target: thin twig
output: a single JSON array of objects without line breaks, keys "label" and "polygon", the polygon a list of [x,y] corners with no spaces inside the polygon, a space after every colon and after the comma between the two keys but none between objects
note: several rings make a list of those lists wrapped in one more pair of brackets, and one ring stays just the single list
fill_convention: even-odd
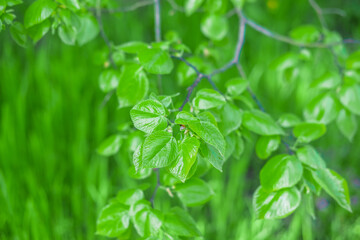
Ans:
[{"label": "thin twig", "polygon": [[184,8],[179,6],[174,0],[167,0],[167,1],[175,11],[184,12],[185,12],[185,9]]},{"label": "thin twig", "polygon": [[179,111],[182,111],[185,105],[190,101],[190,97],[195,87],[199,84],[202,79],[203,77],[204,79],[204,75],[200,74],[199,74],[196,79],[191,86],[187,89],[187,93],[186,97],[181,106],[179,109]]},{"label": "thin twig", "polygon": [[322,10],[322,14],[331,14],[338,15],[342,17],[346,17],[346,12],[343,10],[335,8],[323,8]]},{"label": "thin twig", "polygon": [[156,173],[156,185],[155,187],[152,195],[150,201],[152,208],[154,208],[154,203],[156,195],[158,190],[161,185],[160,178],[160,174],[159,170],[160,172],[159,168],[155,168],[154,170]]},{"label": "thin twig", "polygon": [[154,9],[155,27],[155,38],[157,42],[160,42],[161,40],[161,23],[160,6],[160,0],[154,0]]},{"label": "thin twig", "polygon": [[132,5],[121,7],[116,8],[112,9],[102,9],[100,10],[104,13],[110,13],[110,14],[123,12],[127,12],[134,11],[140,8],[148,6],[154,4],[154,1],[152,0],[142,0],[144,1],[139,1],[135,3]]}]

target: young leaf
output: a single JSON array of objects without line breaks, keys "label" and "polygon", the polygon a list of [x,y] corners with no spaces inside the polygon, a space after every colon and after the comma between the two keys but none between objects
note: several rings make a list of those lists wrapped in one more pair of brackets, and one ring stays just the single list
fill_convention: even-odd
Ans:
[{"label": "young leaf", "polygon": [[313,147],[309,145],[304,146],[304,147],[297,149],[296,153],[298,158],[302,163],[311,167],[312,168],[317,169],[326,168],[326,165],[324,161],[321,157]]},{"label": "young leaf", "polygon": [[296,208],[300,205],[301,199],[301,195],[299,191],[296,187],[288,188],[283,189],[275,192],[268,191],[264,189],[261,185],[254,193],[253,201],[253,205],[255,210],[256,218],[259,219],[278,219],[286,217],[296,210]]},{"label": "young leaf", "polygon": [[355,135],[357,131],[358,127],[358,122],[356,119],[355,115],[351,113],[347,110],[346,109],[342,109],[339,114],[337,118],[337,125],[342,134],[351,142],[352,142],[353,138]]},{"label": "young leaf", "polygon": [[328,93],[324,93],[326,94],[321,94],[313,99],[306,107],[304,110],[304,116],[307,121],[312,122],[318,122],[326,124],[328,124],[334,120],[335,120],[338,114],[338,106],[335,98],[332,94]]},{"label": "young leaf", "polygon": [[196,96],[193,100],[193,104],[196,108],[201,109],[208,109],[217,107],[222,105],[226,103],[226,101],[224,97],[218,92],[212,89],[202,89],[197,92]]},{"label": "young leaf", "polygon": [[186,15],[189,16],[193,14],[193,13],[197,11],[197,10],[201,5],[203,2],[203,0],[186,0],[185,3],[185,7],[184,5]]},{"label": "young leaf", "polygon": [[119,107],[126,107],[134,105],[143,99],[147,95],[149,87],[149,82],[147,77],[141,66],[137,64],[127,64],[123,65],[119,81],[119,85],[117,89],[117,95],[119,103]]},{"label": "young leaf", "polygon": [[167,128],[166,110],[164,106],[158,101],[154,100],[144,100],[133,107],[130,112],[130,115],[135,127],[140,130],[147,133],[151,133],[155,130],[161,130]]},{"label": "young leaf", "polygon": [[226,103],[221,109],[220,112],[222,121],[219,123],[221,132],[225,135],[223,136],[225,136],[236,130],[240,127],[242,120],[242,113],[234,104],[230,103]]},{"label": "young leaf", "polygon": [[129,212],[127,207],[121,203],[116,201],[112,201],[111,203],[103,208],[97,221],[97,230],[96,234],[97,234],[109,237],[117,237],[123,233],[129,228],[130,224],[130,219]]},{"label": "young leaf", "polygon": [[167,232],[172,235],[186,237],[197,237],[201,236],[201,232],[199,230],[196,225],[196,223],[192,217],[188,214],[188,212],[178,207],[174,207],[166,214],[165,215],[164,222],[164,226]]},{"label": "young leaf", "polygon": [[297,126],[296,125],[302,122],[301,121],[296,115],[290,113],[286,113],[282,115],[281,115],[279,119],[278,118],[278,123],[283,127],[285,128]]},{"label": "young leaf", "polygon": [[261,136],[258,140],[256,144],[256,152],[257,156],[261,159],[265,159],[269,157],[273,152],[277,150],[279,146],[281,141],[280,136],[274,135],[276,136]]},{"label": "young leaf", "polygon": [[326,72],[320,77],[316,79],[312,82],[310,86],[313,88],[320,89],[332,89],[336,87],[340,84],[341,80],[340,75],[334,72]]},{"label": "young leaf", "polygon": [[175,192],[176,190],[178,196],[183,203],[187,206],[196,206],[201,205],[209,201],[214,194],[212,189],[203,180],[196,178],[192,178],[182,184],[177,184],[175,187]]},{"label": "young leaf", "polygon": [[80,15],[78,16],[80,23],[80,27],[77,34],[76,39],[77,43],[81,46],[87,43],[92,40],[97,36],[99,32],[99,28],[98,24],[96,20],[93,16],[89,15]]},{"label": "young leaf", "polygon": [[48,19],[45,20],[39,24],[33,26],[27,29],[27,31],[28,35],[32,38],[34,43],[35,43],[41,39],[49,30],[51,25],[51,21]]},{"label": "young leaf", "polygon": [[58,34],[60,38],[65,44],[70,45],[74,45],[76,41],[76,38],[77,32],[76,28],[70,25],[66,25],[62,24],[64,25],[60,25],[58,29]]},{"label": "young leaf", "polygon": [[226,35],[228,31],[228,23],[227,19],[223,16],[213,15],[207,15],[201,22],[201,30],[204,35],[212,40],[217,41],[219,41],[223,39]]},{"label": "young leaf", "polygon": [[163,130],[165,131],[156,131],[150,134],[145,140],[143,145],[142,156],[142,166],[146,168],[159,168],[168,166],[172,164],[175,160],[178,152],[175,138],[174,138],[170,132]]},{"label": "young leaf", "polygon": [[116,200],[118,202],[129,206],[138,201],[144,198],[144,192],[139,189],[128,189],[120,191],[119,191],[117,195]]},{"label": "young leaf", "polygon": [[285,133],[282,128],[277,125],[269,115],[256,109],[249,111],[245,111],[243,115],[243,124],[247,129],[260,135],[285,135]]},{"label": "young leaf", "polygon": [[354,84],[350,85],[346,84],[347,85],[343,85],[339,93],[339,98],[342,104],[350,111],[355,114],[360,115],[360,87],[358,84]]},{"label": "young leaf", "polygon": [[222,172],[222,167],[226,159],[225,158],[225,151],[224,154],[220,153],[218,149],[213,146],[209,144],[204,143],[203,145],[202,143],[200,150],[203,157],[205,159],[212,165],[217,169]]},{"label": "young leaf", "polygon": [[108,92],[114,89],[118,86],[119,80],[119,72],[113,69],[106,69],[100,74],[99,79],[99,83],[100,89],[104,92]]},{"label": "young leaf", "polygon": [[162,214],[159,210],[147,208],[143,208],[142,210],[136,212],[132,218],[133,223],[136,230],[139,235],[144,237],[156,235],[159,231],[163,223],[163,218]]},{"label": "young leaf", "polygon": [[29,28],[33,26],[41,23],[51,16],[51,15],[55,10],[57,6],[56,2],[51,0],[38,0],[34,2],[33,2],[28,8],[25,13],[24,20],[24,24],[25,28]]},{"label": "young leaf", "polygon": [[194,137],[187,137],[180,143],[179,143],[178,147],[179,151],[175,161],[174,162],[169,168],[169,170],[172,174],[183,182],[186,180],[190,170],[196,160],[197,153],[200,145],[200,142]]},{"label": "young leaf", "polygon": [[132,42],[127,42],[123,44],[116,47],[117,50],[121,50],[127,53],[137,54],[138,52],[148,48],[148,45],[146,43],[137,41],[130,41]]},{"label": "young leaf", "polygon": [[122,138],[124,138],[120,135],[112,135],[103,141],[97,149],[97,151],[100,155],[107,156],[107,157],[115,154],[118,152],[122,143]]},{"label": "young leaf", "polygon": [[320,195],[321,191],[321,187],[314,178],[313,176],[313,172],[311,170],[304,168],[303,175],[303,179],[305,184],[310,190],[312,192],[318,196]]},{"label": "young leaf", "polygon": [[347,181],[334,171],[329,169],[319,169],[313,172],[313,177],[322,188],[333,198],[334,198],[339,205],[350,212],[352,212],[350,204],[350,198],[348,188]]},{"label": "young leaf", "polygon": [[186,111],[182,111],[178,113],[176,117],[175,122],[177,124],[187,125],[191,122],[193,121],[197,121],[199,120],[190,113]]},{"label": "young leaf", "polygon": [[297,40],[303,42],[309,43],[317,41],[320,37],[320,33],[318,29],[315,26],[311,25],[303,25],[305,26],[300,26],[296,28],[291,31],[290,35],[292,38]]},{"label": "young leaf", "polygon": [[261,186],[265,189],[269,191],[276,191],[284,188],[288,188],[293,186],[299,182],[302,176],[303,170],[301,163],[295,156],[282,154],[274,157],[270,159],[260,171],[260,178]]},{"label": "young leaf", "polygon": [[138,55],[140,63],[144,66],[145,70],[153,74],[168,74],[172,71],[173,67],[173,62],[168,53],[158,48],[148,48],[142,50],[138,52]]},{"label": "young leaf", "polygon": [[308,143],[319,138],[323,135],[324,135],[326,131],[326,127],[324,124],[320,123],[302,123],[297,125],[296,125],[293,131],[294,136],[297,137],[299,142],[302,143]]},{"label": "young leaf", "polygon": [[250,83],[246,80],[242,78],[235,78],[226,82],[225,86],[227,90],[228,93],[232,96],[238,96],[242,94],[247,88],[249,84]]}]

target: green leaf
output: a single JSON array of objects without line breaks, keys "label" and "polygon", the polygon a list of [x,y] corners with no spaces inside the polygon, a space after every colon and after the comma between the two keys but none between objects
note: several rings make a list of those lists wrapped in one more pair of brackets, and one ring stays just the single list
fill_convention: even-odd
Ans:
[{"label": "green leaf", "polygon": [[293,114],[289,113],[284,113],[286,114],[281,115],[279,119],[278,118],[278,123],[283,127],[285,128],[292,127],[296,126],[297,124],[301,123],[301,122],[300,118]]},{"label": "green leaf", "polygon": [[236,130],[240,127],[242,120],[242,113],[239,109],[238,107],[231,103],[227,103],[221,108],[220,112],[221,116],[221,121],[219,125],[221,131],[224,135],[225,136]]},{"label": "green leaf", "polygon": [[76,38],[77,43],[81,46],[87,43],[92,40],[97,36],[99,32],[99,28],[98,24],[96,20],[93,16],[89,15],[80,15],[79,18],[80,23],[80,27],[78,32]]},{"label": "green leaf", "polygon": [[203,112],[202,112],[197,115],[197,117],[200,121],[204,122],[208,122],[212,124],[216,127],[217,127],[217,122],[214,116],[214,115],[207,111]]},{"label": "green leaf", "polygon": [[18,5],[24,2],[21,0],[6,0],[7,6],[11,6],[10,7]]},{"label": "green leaf", "polygon": [[193,121],[197,121],[199,120],[190,113],[186,111],[182,111],[178,113],[176,117],[175,122],[177,124],[187,125],[191,122]]},{"label": "green leaf", "polygon": [[168,53],[158,48],[147,48],[149,49],[144,49],[138,52],[138,55],[140,63],[144,66],[145,70],[153,74],[168,74],[172,71],[173,67],[173,62]]},{"label": "green leaf", "polygon": [[148,92],[149,88],[149,82],[147,77],[141,66],[137,64],[127,64],[123,65],[121,73],[117,90],[117,95],[120,108],[125,107],[132,106],[144,99]]},{"label": "green leaf", "polygon": [[17,44],[23,47],[26,47],[27,43],[27,37],[26,32],[24,27],[21,23],[17,22],[15,22],[11,25],[10,30],[10,32],[13,39]]},{"label": "green leaf", "polygon": [[109,237],[116,237],[122,234],[128,229],[130,225],[130,221],[129,212],[126,206],[119,202],[113,201],[108,205],[103,208],[97,221],[97,234]]},{"label": "green leaf", "polygon": [[310,190],[312,192],[318,196],[320,195],[321,191],[321,187],[314,178],[313,176],[313,172],[311,170],[304,168],[303,177],[303,179],[305,184]]},{"label": "green leaf", "polygon": [[193,14],[193,13],[197,11],[197,10],[201,5],[203,2],[203,0],[186,0],[185,3],[185,7],[184,5],[186,15],[189,16]]},{"label": "green leaf", "polygon": [[121,50],[127,53],[136,54],[141,51],[145,50],[149,47],[148,46],[146,43],[137,41],[130,41],[132,42],[127,42],[116,47],[117,50]]},{"label": "green leaf", "polygon": [[196,160],[197,154],[200,144],[199,140],[198,140],[194,137],[187,137],[189,138],[184,138],[178,146],[179,152],[174,162],[169,168],[169,170],[172,174],[183,182],[186,180],[190,170]]},{"label": "green leaf", "polygon": [[319,169],[315,171],[314,172],[313,177],[318,183],[331,197],[335,199],[340,206],[349,211],[352,212],[350,204],[350,198],[349,194],[348,187],[346,180],[339,175],[334,171],[329,169]]},{"label": "green leaf", "polygon": [[342,86],[339,92],[339,98],[342,104],[350,111],[355,114],[360,115],[360,86],[357,84],[352,84],[350,85],[346,84]]},{"label": "green leaf", "polygon": [[342,134],[343,134],[351,143],[357,131],[358,127],[358,122],[354,114],[351,113],[345,109],[342,109],[339,114],[337,118],[337,125]]},{"label": "green leaf", "polygon": [[242,94],[247,88],[249,86],[249,82],[246,80],[242,78],[235,78],[226,82],[225,86],[227,90],[228,93],[232,96],[238,96]]},{"label": "green leaf", "polygon": [[204,35],[212,40],[216,41],[220,41],[221,40],[225,37],[228,32],[228,23],[227,19],[223,16],[213,15],[209,15],[202,19],[201,24],[201,30]]},{"label": "green leaf", "polygon": [[[6,0],[0,0],[0,17],[3,13],[4,12],[5,12],[6,7],[7,3]],[[0,29],[1,31],[1,27]]]},{"label": "green leaf", "polygon": [[282,154],[274,157],[270,159],[260,171],[260,178],[261,186],[265,189],[269,191],[274,191],[279,190],[284,188],[288,188],[293,186],[299,182],[302,176],[303,168],[300,161],[293,155],[288,155]]},{"label": "green leaf", "polygon": [[176,141],[171,132],[165,131],[155,131],[148,136],[145,140],[143,145],[142,156],[142,166],[146,168],[159,168],[168,166],[172,164],[175,160],[177,156],[177,151],[178,153]]},{"label": "green leaf", "polygon": [[202,89],[197,92],[196,96],[193,100],[193,104],[196,108],[201,109],[209,109],[217,107],[222,105],[226,103],[226,101],[224,97],[218,92],[212,89]]},{"label": "green leaf", "polygon": [[319,39],[321,35],[319,31],[315,26],[311,25],[306,25],[295,28],[291,31],[290,36],[294,39],[303,42],[308,43],[315,42]]},{"label": "green leaf", "polygon": [[294,136],[297,137],[299,142],[302,143],[308,143],[319,138],[325,134],[326,132],[326,127],[324,124],[320,123],[303,123],[296,125],[293,131]]},{"label": "green leaf", "polygon": [[55,10],[57,6],[56,2],[55,2],[51,0],[37,0],[30,5],[26,11],[24,17],[24,24],[25,28],[29,28],[33,26],[41,23],[48,19]]},{"label": "green leaf", "polygon": [[256,152],[257,156],[261,159],[267,159],[273,152],[277,150],[279,146],[281,141],[280,136],[274,135],[276,136],[261,136],[258,140],[256,144]]},{"label": "green leaf", "polygon": [[127,189],[125,190],[119,191],[118,193],[115,201],[129,206],[138,201],[144,198],[144,192],[139,189]]},{"label": "green leaf", "polygon": [[107,157],[115,154],[118,152],[121,146],[122,142],[122,136],[120,135],[112,135],[103,141],[97,149],[97,151],[100,155],[107,156]]},{"label": "green leaf", "polygon": [[74,45],[76,40],[77,31],[76,31],[75,27],[71,26],[64,25],[60,25],[60,26],[58,29],[58,34],[60,38],[65,44],[70,45]]},{"label": "green leaf", "polygon": [[174,207],[166,214],[165,215],[164,222],[164,226],[167,232],[173,236],[176,235],[176,236],[191,237],[197,237],[201,236],[201,233],[198,228],[195,221],[194,220],[188,213],[188,212],[178,207]]},{"label": "green leaf", "polygon": [[177,184],[175,187],[175,191],[176,191],[179,198],[186,206],[198,206],[203,204],[210,200],[214,194],[212,189],[203,180],[196,178],[192,178],[182,184]]},{"label": "green leaf", "polygon": [[27,31],[28,35],[32,38],[34,43],[35,43],[41,39],[49,30],[51,25],[51,23],[49,19],[44,20],[46,21],[41,22],[41,23],[31,27],[27,29]]},{"label": "green leaf", "polygon": [[118,86],[119,82],[119,72],[113,69],[106,69],[100,74],[99,79],[99,83],[100,89],[104,92],[108,92],[114,89]]},{"label": "green leaf", "polygon": [[326,72],[320,77],[316,79],[312,82],[310,86],[313,88],[322,89],[332,89],[336,87],[340,84],[341,80],[340,76],[337,73],[333,72]]},{"label": "green leaf", "polygon": [[156,235],[159,231],[163,223],[163,217],[161,212],[155,209],[145,208],[141,210],[136,212],[133,217],[132,219],[134,224],[134,226],[140,236],[144,237]]},{"label": "green leaf", "polygon": [[281,127],[279,127],[269,115],[259,110],[253,110],[249,111],[245,111],[243,115],[243,125],[249,130],[260,135],[285,135],[285,133]]},{"label": "green leaf", "polygon": [[254,194],[253,203],[257,220],[258,219],[280,219],[286,217],[296,210],[296,208],[300,205],[301,199],[301,195],[297,188],[295,187],[283,189],[279,191],[273,192],[269,192],[260,186]]},{"label": "green leaf", "polygon": [[304,146],[304,147],[297,149],[296,153],[298,158],[302,163],[311,167],[312,168],[317,169],[326,168],[326,165],[324,161],[319,154],[312,146],[308,145]]},{"label": "green leaf", "polygon": [[335,120],[338,114],[338,106],[335,98],[332,94],[328,93],[323,93],[325,94],[321,94],[316,97],[308,104],[304,110],[304,116],[307,121],[312,122],[318,122],[326,124],[328,124],[334,120]]},{"label": "green leaf", "polygon": [[222,172],[222,167],[226,159],[225,158],[226,151],[223,155],[216,147],[215,147],[209,144],[202,144],[201,147],[201,153],[204,158],[209,162],[217,169]]},{"label": "green leaf", "polygon": [[348,58],[346,61],[346,68],[349,69],[360,69],[360,51],[355,51],[357,52],[352,53]]},{"label": "green leaf", "polygon": [[133,107],[131,111],[130,110],[130,115],[135,127],[140,130],[147,133],[151,133],[155,130],[161,130],[167,128],[167,122],[166,115],[167,113],[165,107],[159,102],[155,100],[144,100]]},{"label": "green leaf", "polygon": [[243,6],[247,0],[231,0],[233,4],[236,8],[241,9],[243,8]]}]

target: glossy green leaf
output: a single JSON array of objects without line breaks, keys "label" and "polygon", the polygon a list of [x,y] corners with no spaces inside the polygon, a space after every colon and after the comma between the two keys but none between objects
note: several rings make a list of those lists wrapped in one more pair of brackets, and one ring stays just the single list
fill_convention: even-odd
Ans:
[{"label": "glossy green leaf", "polygon": [[293,127],[300,123],[302,123],[301,122],[300,118],[293,114],[289,113],[285,113],[279,117],[278,122],[282,127],[286,128]]},{"label": "glossy green leaf", "polygon": [[144,192],[139,189],[125,189],[127,190],[122,190],[118,192],[116,199],[117,202],[127,205],[129,205],[129,206],[138,201],[144,198]]},{"label": "glossy green leaf", "polygon": [[39,24],[33,26],[27,29],[28,36],[29,35],[32,39],[35,44],[38,41],[50,30],[51,22],[49,19],[47,19],[45,20]]},{"label": "glossy green leaf", "polygon": [[138,55],[140,63],[144,66],[145,70],[153,74],[168,74],[172,71],[173,67],[173,62],[168,53],[158,48],[148,48],[142,50],[138,52]]},{"label": "glossy green leaf", "polygon": [[212,89],[202,89],[197,92],[196,96],[193,100],[193,104],[196,108],[201,109],[209,109],[217,107],[222,105],[226,103],[224,96],[223,96],[218,92]]},{"label": "glossy green leaf", "polygon": [[11,7],[14,6],[18,5],[24,2],[21,0],[5,0],[8,7],[9,6]]},{"label": "glossy green leaf", "polygon": [[139,235],[144,237],[156,235],[160,230],[161,227],[163,223],[163,217],[162,213],[158,210],[149,208],[144,208],[141,210],[136,212],[132,218],[133,223],[136,230]]},{"label": "glossy green leaf", "polygon": [[80,15],[79,18],[80,23],[80,27],[78,32],[76,38],[77,43],[81,46],[87,43],[92,40],[97,36],[99,32],[99,28],[98,24],[96,20],[93,16],[89,15]]},{"label": "glossy green leaf", "polygon": [[201,24],[201,30],[204,35],[212,40],[219,41],[223,39],[226,35],[228,32],[228,23],[227,19],[223,16],[215,15],[209,15],[202,19]]},{"label": "glossy green leaf", "polygon": [[41,23],[50,17],[51,15],[55,10],[57,6],[56,2],[51,0],[37,0],[30,5],[26,11],[24,17],[24,24],[25,28],[29,28],[33,26]]},{"label": "glossy green leaf", "polygon": [[[0,17],[3,13],[4,12],[5,12],[6,7],[7,3],[6,0],[0,0]],[[0,29],[1,31],[1,27]]]},{"label": "glossy green leaf", "polygon": [[123,65],[121,73],[119,80],[119,85],[117,89],[117,95],[120,108],[125,107],[132,106],[144,99],[148,92],[149,88],[149,81],[145,73],[140,65],[136,64],[127,64]]},{"label": "glossy green leaf", "polygon": [[173,236],[193,237],[197,237],[202,235],[198,228],[194,219],[190,216],[188,212],[178,207],[174,207],[166,214],[165,215],[164,222],[164,226],[167,232]]},{"label": "glossy green leaf", "polygon": [[339,92],[339,98],[342,104],[350,111],[355,114],[360,115],[360,87],[358,84],[354,84],[348,85],[346,84],[342,86]]},{"label": "glossy green leaf", "polygon": [[288,188],[293,186],[299,182],[302,176],[303,168],[300,161],[293,155],[288,155],[282,154],[274,157],[270,159],[260,171],[260,178],[261,186],[265,189],[269,191],[274,191],[279,190],[284,188]]},{"label": "glossy green leaf", "polygon": [[257,140],[256,147],[256,152],[257,156],[261,159],[267,159],[273,152],[277,150],[279,146],[281,141],[280,136],[275,136],[262,136]]},{"label": "glossy green leaf", "polygon": [[316,97],[308,104],[304,110],[304,116],[307,121],[312,122],[318,122],[326,124],[328,124],[334,120],[335,120],[338,114],[338,106],[335,98],[332,94],[328,93],[324,93],[326,94],[321,94]]},{"label": "glossy green leaf", "polygon": [[108,92],[114,89],[118,86],[119,82],[119,72],[113,69],[106,69],[100,74],[99,79],[99,85],[100,89],[104,92]]},{"label": "glossy green leaf", "polygon": [[352,53],[348,58],[346,61],[346,67],[349,69],[360,69],[360,51],[355,51],[357,52]]},{"label": "glossy green leaf", "polygon": [[186,15],[189,16],[193,14],[193,13],[197,11],[203,2],[203,0],[185,0],[185,7],[184,5]]},{"label": "glossy green leaf", "polygon": [[192,121],[197,121],[199,120],[190,113],[186,111],[182,111],[178,113],[176,117],[175,122],[177,124],[187,125]]},{"label": "glossy green leaf", "polygon": [[212,113],[211,113],[207,111],[203,112],[202,112],[198,114],[197,113],[197,117],[200,121],[204,122],[208,122],[212,124],[216,127],[217,127],[217,121]]},{"label": "glossy green leaf", "polygon": [[221,122],[219,123],[219,127],[221,131],[225,136],[236,130],[240,127],[242,120],[242,113],[238,107],[231,103],[227,103],[221,108],[220,112],[221,116]]},{"label": "glossy green leaf", "polygon": [[284,218],[293,213],[300,204],[301,200],[301,195],[299,191],[296,187],[288,188],[283,189],[275,192],[268,191],[264,189],[261,185],[254,193],[253,201],[253,205],[255,210],[256,218],[259,219],[279,219]]},{"label": "glossy green leaf", "polygon": [[225,149],[223,154],[215,147],[209,144],[202,144],[201,147],[201,153],[204,158],[209,162],[217,169],[222,172],[222,167],[226,159],[225,160],[226,149]]},{"label": "glossy green leaf", "polygon": [[162,131],[156,131],[150,134],[145,140],[143,145],[142,154],[142,166],[146,168],[159,168],[168,166],[172,164],[176,159],[178,153],[176,141],[170,132],[164,130]]},{"label": "glossy green leaf", "polygon": [[321,187],[314,178],[313,175],[314,174],[311,170],[304,168],[303,175],[303,179],[305,184],[310,190],[312,192],[318,196],[320,195],[321,191]]},{"label": "glossy green leaf", "polygon": [[77,31],[75,27],[71,26],[64,25],[60,25],[58,29],[58,34],[60,38],[65,44],[70,45],[74,45],[76,41],[76,39]]},{"label": "glossy green leaf", "polygon": [[326,72],[320,77],[316,79],[312,82],[310,86],[313,88],[322,89],[332,89],[336,87],[340,84],[341,80],[340,76],[337,73],[333,72]]},{"label": "glossy green leaf", "polygon": [[27,38],[26,31],[24,27],[21,23],[17,22],[15,22],[11,25],[10,30],[10,32],[13,39],[17,44],[23,47],[26,47],[27,43]]},{"label": "glossy green leaf", "polygon": [[302,163],[307,165],[311,167],[311,168],[318,169],[325,168],[326,166],[325,162],[324,161],[319,154],[312,146],[308,145],[304,146],[304,147],[297,149],[296,153],[298,158]]},{"label": "glossy green leaf", "polygon": [[337,125],[342,134],[343,134],[351,143],[357,131],[358,127],[358,122],[355,115],[346,110],[347,109],[342,109],[339,114],[337,118]]},{"label": "glossy green leaf", "polygon": [[297,137],[299,142],[302,143],[308,143],[319,138],[325,134],[326,132],[326,127],[324,124],[320,123],[303,123],[296,125],[293,131],[294,136]]},{"label": "glossy green leaf", "polygon": [[308,43],[315,42],[320,39],[320,33],[318,29],[315,26],[311,25],[306,25],[295,28],[291,31],[290,35],[292,38],[302,42]]},{"label": "glossy green leaf", "polygon": [[176,156],[176,160],[173,162],[169,168],[169,170],[172,174],[183,182],[186,180],[190,170],[196,160],[197,154],[200,144],[199,140],[194,137],[187,137],[189,138],[184,138],[178,145],[178,155]]},{"label": "glossy green leaf", "polygon": [[129,211],[125,205],[117,201],[113,201],[108,205],[103,208],[97,221],[97,234],[109,237],[116,237],[120,235],[126,231],[130,227],[130,222]]},{"label": "glossy green leaf", "polygon": [[97,149],[97,152],[101,155],[106,156],[110,156],[116,154],[119,150],[121,146],[123,137],[120,135],[112,135],[103,141]]},{"label": "glossy green leaf", "polygon": [[331,197],[335,199],[340,206],[349,211],[352,212],[350,204],[350,198],[348,188],[347,181],[334,171],[329,169],[319,169],[315,171],[314,172],[313,177],[317,182]]},{"label": "glossy green leaf", "polygon": [[271,117],[267,114],[258,110],[253,110],[249,111],[245,111],[243,115],[243,126],[244,126],[249,130],[260,135],[285,135],[285,133],[281,127],[277,125]]},{"label": "glossy green leaf", "polygon": [[155,130],[161,130],[167,128],[167,122],[166,115],[167,113],[165,107],[159,102],[155,100],[144,100],[133,107],[131,111],[130,110],[130,115],[135,127],[143,132],[150,133]]},{"label": "glossy green leaf", "polygon": [[137,41],[130,41],[132,42],[127,42],[118,46],[116,46],[116,49],[121,50],[127,53],[137,54],[139,52],[148,48],[148,45],[146,43]]},{"label": "glossy green leaf", "polygon": [[226,82],[225,86],[227,90],[228,93],[232,96],[238,96],[242,94],[247,88],[249,86],[249,82],[246,80],[242,78],[235,78]]},{"label": "glossy green leaf", "polygon": [[201,205],[209,201],[214,194],[212,189],[203,180],[196,178],[192,178],[182,184],[178,184],[175,186],[175,190],[180,200],[187,206],[196,206]]}]

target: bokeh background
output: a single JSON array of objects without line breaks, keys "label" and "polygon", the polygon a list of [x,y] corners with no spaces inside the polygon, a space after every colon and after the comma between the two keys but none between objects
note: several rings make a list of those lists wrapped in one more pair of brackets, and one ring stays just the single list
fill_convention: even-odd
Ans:
[{"label": "bokeh background", "polygon": [[[105,137],[117,131],[118,125],[129,121],[128,110],[118,109],[116,99],[112,98],[106,106],[100,108],[105,95],[98,87],[98,77],[104,67],[106,46],[100,37],[82,47],[64,45],[57,36],[48,35],[34,46],[23,49],[13,42],[8,31],[0,33],[0,239],[103,239],[95,234],[97,217],[102,206],[121,189],[138,185],[136,181],[128,177],[129,160],[120,154],[109,158],[99,156],[95,149]],[[255,156],[252,142],[248,143],[242,159],[226,162],[224,172],[210,171],[205,177],[217,193],[205,207],[191,209],[192,214],[206,233],[204,239],[301,239],[304,235],[319,239],[360,239],[360,134],[356,134],[353,143],[348,142],[340,133],[335,124],[331,124],[326,135],[314,143],[329,166],[347,179],[351,196],[353,214],[346,212],[325,194],[316,199],[316,219],[307,218],[301,210],[284,220],[260,221],[254,220],[251,203],[252,195],[259,183],[258,174],[264,162]],[[289,51],[297,53],[298,49],[268,38],[249,28],[247,34],[241,60],[252,87],[263,103],[266,110],[276,118],[282,113],[289,112],[302,116],[302,109],[315,93],[308,90],[309,82],[330,68],[335,69],[330,53],[325,50],[312,50],[313,61],[299,65],[299,75],[294,81],[286,81],[270,66],[275,59]],[[276,32],[286,34],[295,27],[306,24],[319,25],[318,19],[307,1],[255,0],[245,5],[244,11],[248,17]],[[150,5],[131,13],[104,15],[105,30],[113,43],[120,44],[131,40],[154,41],[153,9]],[[199,26],[203,13],[196,13],[187,19],[183,13],[174,11],[166,0],[162,0],[162,23],[163,33],[175,29],[190,48],[195,49],[201,44],[207,44]],[[360,2],[356,0],[318,0],[319,6],[340,9],[346,12],[346,16],[326,15],[328,26],[343,36],[360,39]],[[176,74],[163,78],[164,93],[173,94],[180,90],[183,95],[186,87],[179,87]],[[229,47],[235,44],[237,32],[237,20],[235,16],[230,18]],[[15,8],[16,14],[21,22],[24,11],[31,1],[27,1]],[[234,69],[215,80],[221,85],[221,81],[237,73]],[[224,59],[229,59],[233,52],[228,46],[222,53]],[[135,0],[120,0],[120,4],[131,5]],[[348,46],[349,53],[355,50],[360,46]]]}]

